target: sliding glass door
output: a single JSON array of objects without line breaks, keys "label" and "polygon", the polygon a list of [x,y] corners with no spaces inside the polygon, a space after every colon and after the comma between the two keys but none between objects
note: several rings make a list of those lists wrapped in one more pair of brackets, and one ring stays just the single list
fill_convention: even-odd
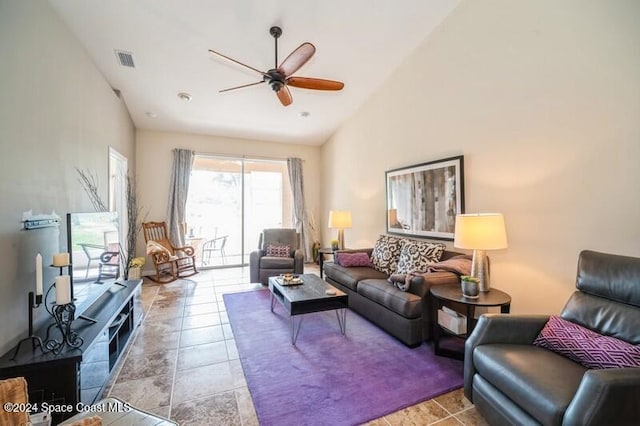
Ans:
[{"label": "sliding glass door", "polygon": [[196,248],[198,266],[203,267],[214,267],[237,266],[248,264],[249,253],[257,248],[259,235],[263,228],[290,227],[292,222],[291,192],[288,180],[286,161],[238,158],[215,156],[196,155],[192,172],[187,203],[187,242]]}]

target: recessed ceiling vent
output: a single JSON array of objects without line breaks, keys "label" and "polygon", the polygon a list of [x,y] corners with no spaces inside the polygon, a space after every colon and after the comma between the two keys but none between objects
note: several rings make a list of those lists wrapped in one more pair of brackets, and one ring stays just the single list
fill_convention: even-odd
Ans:
[{"label": "recessed ceiling vent", "polygon": [[119,50],[115,50],[116,55],[120,64],[127,67],[135,68],[134,62],[133,59],[133,54],[129,52]]}]

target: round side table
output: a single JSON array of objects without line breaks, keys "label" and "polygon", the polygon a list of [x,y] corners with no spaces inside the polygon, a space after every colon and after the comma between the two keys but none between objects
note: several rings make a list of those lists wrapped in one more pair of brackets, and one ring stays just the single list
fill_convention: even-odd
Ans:
[{"label": "round side table", "polygon": [[468,298],[463,296],[460,284],[447,284],[431,286],[430,291],[432,302],[432,319],[434,350],[435,355],[445,356],[462,360],[464,357],[464,350],[462,352],[440,347],[440,338],[442,333],[453,334],[445,332],[438,322],[438,310],[448,302],[453,302],[464,305],[466,312],[466,335],[455,335],[465,340],[472,332],[476,322],[474,318],[476,307],[500,307],[501,313],[510,313],[511,296],[503,291],[493,288],[486,292],[480,292],[479,297],[475,299]]}]

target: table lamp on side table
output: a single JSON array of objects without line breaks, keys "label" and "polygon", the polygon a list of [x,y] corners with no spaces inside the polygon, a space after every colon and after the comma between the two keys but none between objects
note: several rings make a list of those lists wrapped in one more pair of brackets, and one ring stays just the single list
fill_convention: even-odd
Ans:
[{"label": "table lamp on side table", "polygon": [[454,241],[454,248],[473,249],[473,258],[472,262],[471,275],[479,279],[479,291],[486,292],[490,290],[490,274],[486,250],[494,250],[507,248],[507,239],[503,215],[499,213],[478,213],[456,215]]},{"label": "table lamp on side table", "polygon": [[334,229],[338,228],[338,235],[339,249],[343,250],[345,248],[344,239],[344,229],[352,227],[351,213],[347,210],[331,210],[329,216],[328,227]]}]

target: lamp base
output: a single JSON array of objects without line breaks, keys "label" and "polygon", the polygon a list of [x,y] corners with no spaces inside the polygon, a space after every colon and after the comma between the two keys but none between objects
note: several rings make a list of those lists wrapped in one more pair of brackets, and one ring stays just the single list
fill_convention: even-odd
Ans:
[{"label": "lamp base", "polygon": [[345,249],[344,238],[344,231],[343,229],[339,229],[338,232],[338,246],[340,250],[344,250]]},{"label": "lamp base", "polygon": [[475,277],[479,279],[479,284],[478,284],[480,292],[488,292],[490,289],[490,274],[488,261],[485,250],[473,250],[473,257],[471,269],[471,276]]}]

